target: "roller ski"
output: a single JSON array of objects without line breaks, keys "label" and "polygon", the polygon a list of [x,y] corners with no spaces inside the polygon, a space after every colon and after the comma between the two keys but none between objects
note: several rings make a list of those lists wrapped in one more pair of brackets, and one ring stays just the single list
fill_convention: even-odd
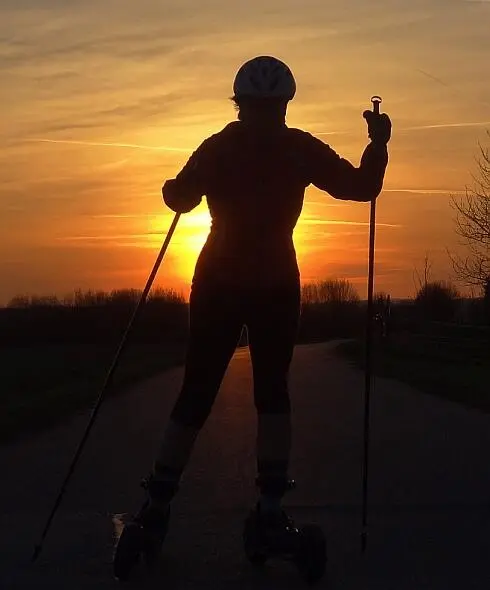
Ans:
[{"label": "roller ski", "polygon": [[282,510],[277,514],[266,514],[261,511],[260,504],[255,507],[246,519],[243,534],[244,551],[249,561],[254,565],[261,567],[270,559],[278,559],[292,562],[297,568],[304,581],[309,585],[313,585],[321,580],[325,573],[327,560],[326,551],[326,539],[320,527],[315,525],[296,526],[293,520]]},{"label": "roller ski", "polygon": [[128,581],[134,568],[141,562],[150,570],[154,567],[160,555],[165,538],[167,534],[170,516],[170,504],[162,511],[155,507],[150,499],[160,492],[161,482],[153,482],[149,480],[143,480],[142,486],[149,491],[149,497],[145,502],[140,510],[132,520],[125,525],[117,544],[113,561],[113,570],[115,578],[122,582]]}]

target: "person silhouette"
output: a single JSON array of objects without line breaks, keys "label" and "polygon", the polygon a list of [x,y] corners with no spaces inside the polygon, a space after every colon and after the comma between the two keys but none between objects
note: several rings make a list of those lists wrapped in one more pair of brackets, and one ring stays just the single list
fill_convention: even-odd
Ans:
[{"label": "person silhouette", "polygon": [[163,541],[168,527],[169,509],[199,432],[207,419],[244,326],[247,330],[254,380],[254,400],[257,413],[257,484],[259,497],[253,513],[257,526],[270,543],[288,544],[285,538],[295,530],[292,520],[282,509],[281,498],[292,485],[289,472],[291,441],[291,409],[288,388],[288,375],[300,318],[300,276],[293,239],[293,231],[301,212],[306,187],[311,184],[340,200],[370,201],[380,194],[388,161],[387,144],[391,136],[391,121],[387,115],[364,112],[371,141],[363,151],[359,168],[340,157],[331,147],[307,132],[286,126],[286,110],[296,91],[296,83],[290,68],[276,57],[260,56],[247,61],[239,68],[234,81],[232,99],[239,117],[200,145],[176,177],[165,182],[161,191],[165,204],[176,213],[188,213],[206,196],[212,222],[209,234],[196,263],[190,295],[190,331],[182,388],[171,413],[151,475],[146,481],[147,499],[132,521],[133,537],[141,540],[127,546],[136,553],[152,534],[157,545]]}]

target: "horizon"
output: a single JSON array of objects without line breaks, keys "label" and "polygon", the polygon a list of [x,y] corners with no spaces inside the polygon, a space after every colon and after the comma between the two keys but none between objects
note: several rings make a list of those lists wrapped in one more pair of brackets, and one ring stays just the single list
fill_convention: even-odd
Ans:
[{"label": "horizon", "polygon": [[[299,92],[288,108],[287,124],[313,133],[356,166],[368,141],[362,111],[371,108],[370,97],[379,93],[384,99],[381,107],[393,120],[393,135],[389,145],[390,160],[377,208],[375,291],[389,292],[394,300],[414,296],[413,271],[421,268],[428,252],[435,280],[453,278],[447,249],[459,252],[448,199],[472,186],[479,144],[490,145],[490,59],[490,2],[466,0],[382,0],[374,5],[366,0],[331,5],[315,0],[304,0],[299,13],[294,2],[274,0],[266,5],[253,1],[224,10],[224,0],[213,0],[203,9],[193,0],[166,3],[118,1],[5,0],[0,9],[0,66],[3,82],[0,93],[9,115],[0,132],[4,147],[1,155],[0,306],[18,294],[63,295],[78,288],[100,290],[143,287],[174,213],[161,202],[162,181],[176,175],[194,148],[237,116],[229,99],[234,76],[240,64],[256,54],[273,54],[287,62],[296,77]],[[303,283],[330,278],[346,278],[366,298],[369,204],[337,200],[310,187],[294,236]],[[208,232],[209,218],[205,202],[180,221],[156,280],[156,286],[183,292],[187,298],[195,260]]]}]

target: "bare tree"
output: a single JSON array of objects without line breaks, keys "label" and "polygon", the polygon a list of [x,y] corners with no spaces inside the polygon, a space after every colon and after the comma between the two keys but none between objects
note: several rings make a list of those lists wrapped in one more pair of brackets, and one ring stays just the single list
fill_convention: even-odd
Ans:
[{"label": "bare tree", "polygon": [[302,299],[303,303],[308,304],[325,303],[341,305],[346,304],[357,304],[360,298],[354,286],[347,279],[326,279],[328,280],[319,281],[315,283],[309,283],[302,286]]},{"label": "bare tree", "polygon": [[426,282],[419,290],[415,298],[415,305],[422,313],[425,318],[429,320],[448,321],[453,319],[457,306],[457,301],[459,297],[459,292],[450,282],[441,280]]},{"label": "bare tree", "polygon": [[420,291],[424,287],[429,283],[431,279],[432,265],[428,251],[425,255],[424,259],[423,276],[415,266],[413,273],[413,280],[415,287],[416,292]]},{"label": "bare tree", "polygon": [[477,161],[478,171],[477,177],[473,176],[474,186],[470,189],[466,188],[464,197],[459,198],[451,197],[451,206],[455,212],[455,226],[456,232],[461,239],[460,243],[466,248],[466,256],[459,256],[449,253],[456,277],[464,284],[478,287],[484,295],[490,288],[490,151],[480,145],[480,156]]}]

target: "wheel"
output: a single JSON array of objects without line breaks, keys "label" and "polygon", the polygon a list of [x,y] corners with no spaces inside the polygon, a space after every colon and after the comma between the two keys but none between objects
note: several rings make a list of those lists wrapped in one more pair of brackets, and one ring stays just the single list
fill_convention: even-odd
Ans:
[{"label": "wheel", "polygon": [[124,582],[128,580],[133,569],[140,560],[141,554],[145,541],[144,536],[144,532],[141,527],[133,523],[128,523],[124,528],[117,545],[113,561],[113,569],[115,578],[122,582]]},{"label": "wheel", "polygon": [[325,573],[327,560],[326,549],[326,540],[323,531],[319,526],[313,525],[304,525],[299,532],[300,536],[298,549],[295,557],[295,561],[301,576],[307,584],[311,586],[321,580]]},{"label": "wheel", "polygon": [[162,528],[157,532],[151,533],[147,531],[145,533],[145,538],[144,545],[142,549],[142,555],[146,568],[151,571],[157,564],[162,552],[162,547],[168,532],[170,513],[170,506],[164,519],[160,524]]},{"label": "wheel", "polygon": [[258,567],[264,566],[267,560],[267,556],[264,551],[261,551],[258,537],[254,514],[252,514],[246,519],[243,534],[244,551],[247,558],[252,564]]},{"label": "wheel", "polygon": [[158,523],[158,529],[151,530],[149,527],[143,527],[140,523],[133,521],[126,524],[119,539],[114,556],[113,565],[114,574],[117,579],[124,582],[128,580],[132,570],[142,558],[147,569],[152,570],[156,564],[161,554],[163,543],[167,534],[170,515],[170,508]]}]

